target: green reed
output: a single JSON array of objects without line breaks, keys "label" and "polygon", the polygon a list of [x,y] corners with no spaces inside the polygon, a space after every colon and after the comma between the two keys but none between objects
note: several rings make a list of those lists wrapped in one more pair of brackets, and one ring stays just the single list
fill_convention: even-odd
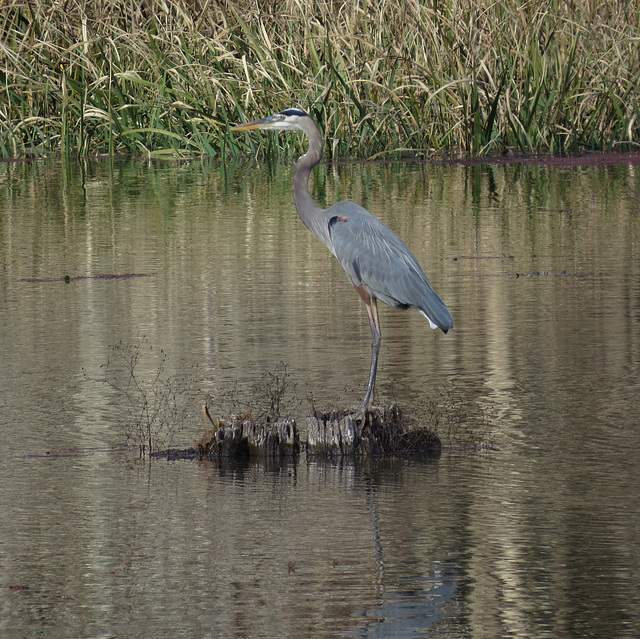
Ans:
[{"label": "green reed", "polygon": [[38,157],[63,154],[96,155],[133,154],[151,157],[232,157],[250,153],[294,153],[302,147],[295,135],[284,138],[228,135],[233,123],[297,105],[311,112],[325,129],[328,152],[332,157],[420,157],[432,153],[493,154],[512,151],[558,153],[619,148],[639,144],[640,10],[637,0],[552,2],[514,0],[486,3],[476,0],[405,0],[394,4],[384,0],[216,0],[97,0],[93,2],[41,0],[5,0],[0,3],[0,155],[4,157]]}]

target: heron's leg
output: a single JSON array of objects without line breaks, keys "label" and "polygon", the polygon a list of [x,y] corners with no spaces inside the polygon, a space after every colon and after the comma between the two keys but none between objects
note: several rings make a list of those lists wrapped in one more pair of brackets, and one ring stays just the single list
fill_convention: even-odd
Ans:
[{"label": "heron's leg", "polygon": [[363,408],[366,412],[370,407],[373,397],[377,371],[378,358],[381,342],[381,334],[377,304],[377,298],[370,296],[369,300],[365,300],[371,331],[372,337],[372,351],[370,373],[366,392],[363,403]]}]

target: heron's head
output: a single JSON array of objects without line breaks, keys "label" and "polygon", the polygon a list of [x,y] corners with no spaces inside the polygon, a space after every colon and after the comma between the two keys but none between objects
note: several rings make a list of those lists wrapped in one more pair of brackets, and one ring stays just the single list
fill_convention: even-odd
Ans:
[{"label": "heron's head", "polygon": [[305,130],[305,123],[311,120],[310,116],[300,109],[294,108],[289,108],[275,114],[262,119],[240,124],[233,127],[232,131],[243,131],[263,129],[294,130]]}]

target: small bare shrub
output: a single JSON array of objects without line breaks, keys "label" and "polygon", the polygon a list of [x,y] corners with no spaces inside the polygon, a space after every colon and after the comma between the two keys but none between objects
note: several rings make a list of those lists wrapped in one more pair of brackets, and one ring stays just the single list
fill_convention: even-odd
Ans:
[{"label": "small bare shrub", "polygon": [[[403,423],[408,428],[430,429],[441,441],[443,449],[486,450],[496,448],[496,434],[500,427],[490,407],[482,404],[476,398],[463,395],[458,391],[449,387],[444,387],[430,393],[426,393],[404,399],[403,403],[406,409],[403,414]],[[404,419],[404,415],[412,414],[410,419]]]},{"label": "small bare shrub", "polygon": [[[292,415],[302,402],[296,393],[297,385],[288,369],[288,364],[281,361],[271,370],[265,371],[249,392],[242,390],[236,381],[231,389],[221,393],[215,398],[216,412],[222,411],[223,414],[243,415],[243,418],[270,423],[275,422]],[[213,405],[213,398],[209,398],[207,405]]]},{"label": "small bare shrub", "polygon": [[[156,452],[162,447],[171,446],[177,434],[185,428],[190,407],[197,388],[195,377],[180,377],[168,375],[165,369],[168,356],[162,349],[156,355],[146,337],[142,336],[134,344],[120,341],[110,347],[110,354],[106,363],[101,366],[102,376],[96,380],[105,384],[115,391],[119,399],[123,400],[123,411],[127,414],[122,418],[121,425],[127,441],[138,447],[140,457]],[[156,367],[147,373],[148,360],[156,359]]]}]

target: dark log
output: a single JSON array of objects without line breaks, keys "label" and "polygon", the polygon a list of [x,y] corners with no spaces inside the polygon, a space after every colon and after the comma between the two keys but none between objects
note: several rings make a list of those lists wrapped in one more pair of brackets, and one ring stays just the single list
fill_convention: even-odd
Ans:
[{"label": "dark log", "polygon": [[307,453],[312,456],[321,456],[328,457],[350,455],[366,455],[379,456],[436,451],[441,450],[441,442],[435,433],[427,428],[418,428],[407,430],[403,427],[401,409],[395,403],[373,407],[367,412],[363,423],[363,414],[355,410],[344,411],[318,412],[307,418]]},{"label": "dark log", "polygon": [[207,430],[195,447],[199,454],[220,458],[249,457],[285,457],[298,455],[300,448],[299,435],[295,420],[290,418],[271,423],[258,422],[242,416],[233,416],[229,419],[214,421],[205,405],[203,411]]}]

